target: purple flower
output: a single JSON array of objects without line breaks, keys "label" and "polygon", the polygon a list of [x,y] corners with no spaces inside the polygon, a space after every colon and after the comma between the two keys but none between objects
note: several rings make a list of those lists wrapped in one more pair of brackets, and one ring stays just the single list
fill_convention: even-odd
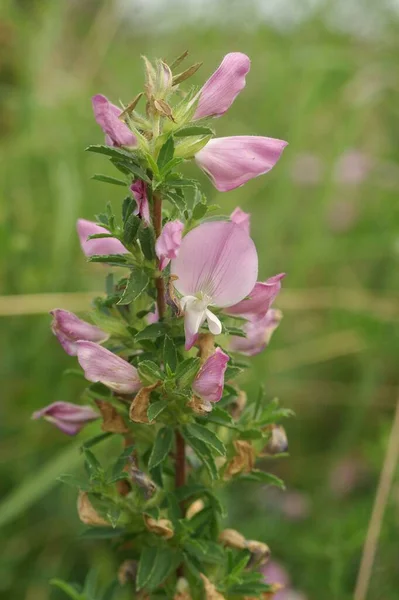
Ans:
[{"label": "purple flower", "polygon": [[274,309],[270,309],[262,319],[252,321],[248,321],[243,328],[246,334],[245,338],[237,336],[232,336],[230,340],[230,350],[249,356],[252,356],[260,353],[269,343],[273,333],[280,323],[282,316],[281,311]]},{"label": "purple flower", "polygon": [[243,185],[251,179],[268,172],[278,161],[288,142],[273,138],[254,136],[233,136],[229,137],[211,139],[201,150],[195,154],[195,159],[198,165],[211,179],[216,189],[223,192],[234,189]]},{"label": "purple flower", "polygon": [[135,209],[134,214],[139,215],[145,222],[145,223],[149,224],[151,220],[149,204],[147,194],[147,186],[145,182],[139,179],[138,179],[129,187],[137,204],[137,208]]},{"label": "purple flower", "polygon": [[54,425],[68,435],[75,435],[88,423],[99,418],[99,415],[89,406],[81,406],[67,402],[57,401],[42,409],[33,413],[32,418],[35,419],[43,418]]},{"label": "purple flower", "polygon": [[176,258],[181,244],[184,225],[181,221],[175,220],[165,224],[159,237],[156,242],[156,253],[160,261],[159,267],[161,271],[169,264],[170,260]]},{"label": "purple flower", "polygon": [[192,387],[195,394],[207,402],[218,402],[222,397],[224,385],[224,375],[227,367],[227,363],[229,360],[229,356],[220,349],[222,348],[217,348],[212,356],[209,357],[205,362],[197,375]]},{"label": "purple flower", "polygon": [[77,354],[78,360],[85,373],[85,378],[92,382],[101,382],[112,390],[121,394],[131,394],[137,392],[142,385],[139,378],[137,370],[133,365],[106,349],[92,342],[77,341]]},{"label": "purple flower", "polygon": [[116,146],[122,146],[135,147],[137,143],[136,137],[125,123],[119,119],[119,116],[123,111],[110,102],[105,96],[99,94],[92,97],[92,101],[93,109],[96,122],[98,123],[106,135],[106,141],[107,145]]},{"label": "purple flower", "polygon": [[60,309],[55,309],[49,313],[53,316],[52,327],[52,331],[57,338],[64,349],[69,355],[74,356],[77,354],[77,348],[76,341],[83,340],[100,343],[108,339],[109,335],[97,327],[80,319],[74,314],[68,311]]},{"label": "purple flower", "polygon": [[245,86],[245,78],[250,69],[250,59],[244,53],[234,52],[226,55],[218,68],[203,86],[200,92],[200,97],[194,117],[194,120],[212,116],[216,117],[223,115],[230,107],[239,93]]},{"label": "purple flower", "polygon": [[247,296],[255,284],[258,270],[258,258],[254,243],[243,228],[230,221],[205,222],[192,230],[183,238],[177,258],[173,259],[170,272],[178,277],[174,284],[177,290],[182,294],[181,305],[185,312],[186,349],[190,349],[196,341],[199,329],[206,319],[210,331],[215,335],[220,334],[222,330],[221,322],[216,315],[209,310],[209,306],[225,307],[234,305]]},{"label": "purple flower", "polygon": [[231,221],[244,228],[248,235],[250,234],[250,214],[245,212],[239,207],[237,207],[232,213],[230,216]]},{"label": "purple flower", "polygon": [[129,252],[117,238],[109,238],[87,239],[91,235],[100,234],[104,233],[108,235],[109,231],[93,222],[83,219],[78,219],[77,224],[77,230],[82,250],[87,257],[95,255],[125,254]]},{"label": "purple flower", "polygon": [[264,282],[257,282],[249,295],[249,298],[243,300],[237,304],[226,308],[224,311],[231,315],[235,315],[252,320],[263,319],[280,291],[281,287],[281,280],[285,277],[285,273],[281,273],[268,279]]}]

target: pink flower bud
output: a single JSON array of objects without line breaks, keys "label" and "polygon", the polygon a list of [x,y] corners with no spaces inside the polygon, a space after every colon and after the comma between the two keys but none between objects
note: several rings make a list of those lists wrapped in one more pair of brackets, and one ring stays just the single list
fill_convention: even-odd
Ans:
[{"label": "pink flower bud", "polygon": [[248,321],[243,328],[246,334],[245,338],[237,336],[232,336],[230,340],[230,349],[235,352],[239,352],[244,355],[251,356],[258,354],[269,344],[272,334],[278,326],[282,317],[281,311],[274,309],[270,309],[262,319],[254,321]]},{"label": "pink flower bud", "polygon": [[200,92],[200,97],[194,117],[194,120],[212,116],[216,117],[223,115],[230,107],[239,93],[245,86],[246,82],[245,78],[250,69],[250,59],[245,54],[238,52],[234,52],[226,55],[218,68],[203,86]]},{"label": "pink flower bud", "polygon": [[212,402],[218,402],[222,397],[224,385],[224,375],[227,367],[227,363],[229,360],[229,356],[220,349],[222,348],[217,348],[212,356],[207,359],[201,368],[194,381],[192,386],[194,393],[205,401]]},{"label": "pink flower bud", "polygon": [[277,139],[255,136],[233,136],[229,137],[211,139],[204,147],[195,154],[195,159],[198,165],[210,178],[215,187],[220,191],[228,191],[244,185],[248,181],[269,171],[275,166],[288,142]]},{"label": "pink flower bud", "polygon": [[123,146],[134,147],[138,144],[135,136],[126,124],[118,118],[123,111],[113,104],[104,96],[99,94],[92,97],[92,101],[93,109],[96,122],[98,123],[106,135],[106,141],[107,145],[116,146]]},{"label": "pink flower bud", "polygon": [[149,224],[151,220],[150,216],[150,212],[148,199],[147,194],[147,186],[145,182],[139,179],[138,179],[129,187],[137,204],[137,208],[135,209],[134,214],[138,215],[144,220],[146,224]]},{"label": "pink flower bud", "polygon": [[78,219],[77,224],[77,230],[82,250],[87,257],[95,255],[125,254],[129,252],[118,239],[109,237],[109,238],[88,239],[89,235],[102,234],[108,234],[109,231],[93,222],[83,219]]},{"label": "pink flower bud", "polygon": [[156,242],[156,254],[160,260],[159,267],[161,271],[169,264],[170,260],[176,258],[181,244],[184,225],[181,221],[175,220],[165,224],[159,237]]},{"label": "pink flower bud", "polygon": [[52,327],[52,331],[57,338],[64,349],[70,355],[74,357],[77,353],[76,341],[83,340],[101,343],[108,339],[109,335],[97,327],[87,322],[80,319],[74,314],[68,311],[60,309],[55,309],[49,313],[53,316]]},{"label": "pink flower bud", "polygon": [[43,418],[54,425],[59,429],[68,435],[75,435],[88,423],[99,418],[99,415],[89,406],[81,406],[67,402],[57,401],[42,409],[33,413],[32,418],[35,419]]},{"label": "pink flower bud", "polygon": [[235,315],[252,320],[262,319],[265,316],[281,289],[281,280],[285,277],[285,273],[281,273],[270,278],[264,282],[257,282],[252,291],[248,294],[249,297],[234,305],[225,309],[225,312],[231,315]]},{"label": "pink flower bud", "polygon": [[232,213],[230,216],[231,221],[242,227],[248,234],[249,236],[250,232],[250,214],[245,212],[239,207],[237,207]]},{"label": "pink flower bud", "polygon": [[100,382],[114,391],[123,394],[131,394],[136,392],[140,389],[141,385],[137,370],[135,367],[123,359],[95,343],[83,341],[77,341],[77,354],[78,360],[85,373],[85,378],[92,382]]}]

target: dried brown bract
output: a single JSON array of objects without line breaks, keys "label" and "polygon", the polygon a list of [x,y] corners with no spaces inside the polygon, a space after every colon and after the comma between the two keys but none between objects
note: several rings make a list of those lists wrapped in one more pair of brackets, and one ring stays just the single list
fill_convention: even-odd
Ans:
[{"label": "dried brown bract", "polygon": [[108,402],[100,400],[96,400],[95,402],[101,413],[103,421],[102,426],[102,430],[106,432],[121,434],[128,433],[129,429],[126,424],[124,420],[113,405]]},{"label": "dried brown bract", "polygon": [[210,581],[206,576],[201,573],[201,577],[203,581],[204,585],[205,595],[206,600],[225,600],[225,597],[219,592],[217,590],[214,584],[210,582]]},{"label": "dried brown bract", "polygon": [[237,440],[233,441],[236,452],[236,454],[227,465],[224,475],[224,479],[227,480],[239,473],[249,473],[253,470],[255,462],[255,454],[251,443],[245,440]]},{"label": "dried brown bract", "polygon": [[157,382],[154,384],[141,388],[136,395],[131,404],[129,412],[129,419],[137,423],[149,423],[147,412],[150,401],[151,392],[159,386],[161,382]]},{"label": "dried brown bract", "polygon": [[87,492],[80,491],[78,496],[77,505],[78,514],[80,519],[84,524],[94,526],[109,526],[109,523],[99,515],[92,505],[89,499]]},{"label": "dried brown bract", "polygon": [[165,539],[170,539],[173,537],[174,533],[173,527],[171,521],[167,519],[162,518],[157,520],[153,518],[148,515],[144,514],[144,521],[146,526],[149,531]]},{"label": "dried brown bract", "polygon": [[224,545],[231,548],[241,549],[245,549],[247,547],[245,538],[242,534],[237,531],[233,529],[225,529],[220,533],[219,537],[219,541]]}]

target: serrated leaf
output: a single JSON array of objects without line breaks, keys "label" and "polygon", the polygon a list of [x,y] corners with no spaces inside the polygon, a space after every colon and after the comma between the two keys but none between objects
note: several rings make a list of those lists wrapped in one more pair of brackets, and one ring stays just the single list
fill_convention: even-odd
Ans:
[{"label": "serrated leaf", "polygon": [[82,532],[82,534],[78,537],[81,539],[110,539],[120,537],[126,533],[125,529],[121,528],[103,527],[92,527],[94,528],[89,528]]},{"label": "serrated leaf", "polygon": [[184,545],[184,550],[186,551],[191,555],[196,557],[201,562],[213,564],[220,564],[224,562],[225,558],[225,554],[222,547],[216,543],[209,540],[196,538],[187,540]]},{"label": "serrated leaf", "polygon": [[193,210],[193,217],[196,221],[200,219],[206,214],[207,210],[207,204],[203,203],[199,203],[197,204],[196,204]]},{"label": "serrated leaf", "polygon": [[102,263],[106,263],[112,265],[118,266],[120,265],[124,266],[127,262],[127,259],[125,255],[117,254],[112,254],[108,255],[93,255],[87,258],[88,262]]},{"label": "serrated leaf", "polygon": [[149,278],[146,272],[141,269],[134,267],[132,270],[121,299],[116,303],[119,305],[125,305],[135,301],[143,294],[147,287],[149,283]]},{"label": "serrated leaf", "polygon": [[163,353],[164,363],[169,366],[173,374],[175,372],[177,364],[177,352],[176,347],[172,338],[167,335],[166,334],[164,340]]},{"label": "serrated leaf", "polygon": [[174,141],[171,135],[165,142],[160,149],[157,161],[157,165],[160,170],[170,161],[174,158]]},{"label": "serrated leaf", "polygon": [[224,445],[220,439],[216,435],[216,434],[209,429],[203,426],[196,423],[186,425],[186,430],[189,435],[201,440],[206,444],[212,447],[219,455],[224,456],[226,455],[226,449]]},{"label": "serrated leaf", "polygon": [[147,226],[142,228],[139,232],[139,238],[142,250],[144,255],[147,260],[152,260],[156,257],[155,250],[155,236],[153,228],[151,226]]},{"label": "serrated leaf", "polygon": [[91,152],[101,154],[112,157],[117,158],[122,158],[132,160],[132,154],[120,148],[113,147],[104,145],[90,145],[84,150]]},{"label": "serrated leaf", "polygon": [[278,477],[272,474],[268,473],[258,470],[254,470],[247,474],[239,476],[241,480],[261,482],[262,483],[272,485],[284,490],[285,486],[284,482]]},{"label": "serrated leaf", "polygon": [[61,474],[56,480],[60,482],[72,487],[79,489],[83,491],[87,491],[91,488],[90,487],[86,481],[82,479],[79,479],[72,475],[68,474]]},{"label": "serrated leaf", "polygon": [[92,175],[92,179],[98,181],[107,183],[120,186],[125,186],[127,185],[126,181],[121,180],[113,177],[99,174]]},{"label": "serrated leaf", "polygon": [[183,212],[187,207],[187,205],[186,201],[182,196],[177,193],[174,193],[169,190],[166,194],[166,198],[170,201],[179,212]]},{"label": "serrated leaf", "polygon": [[131,213],[126,219],[123,232],[123,240],[126,245],[132,244],[136,237],[142,222],[140,218],[136,214]]},{"label": "serrated leaf", "polygon": [[213,457],[207,445],[201,440],[190,435],[186,430],[187,429],[183,427],[182,432],[187,442],[191,447],[197,456],[202,462],[211,478],[214,480],[218,479],[218,471]]},{"label": "serrated leaf", "polygon": [[140,378],[143,382],[144,379],[146,383],[154,383],[164,378],[164,373],[160,369],[158,365],[152,361],[148,360],[143,360],[138,366],[138,370]]},{"label": "serrated leaf", "polygon": [[171,179],[167,179],[166,183],[168,187],[174,188],[189,187],[196,187],[197,185],[197,181],[193,179],[179,178],[169,178]]},{"label": "serrated leaf", "polygon": [[213,405],[211,414],[207,415],[205,420],[210,422],[228,427],[232,427],[235,428],[235,426],[231,416],[227,411],[217,405]]},{"label": "serrated leaf", "polygon": [[136,334],[135,339],[136,342],[143,340],[154,340],[165,332],[165,325],[162,323],[152,323]]},{"label": "serrated leaf", "polygon": [[174,136],[177,137],[197,136],[208,135],[214,135],[214,131],[208,127],[202,126],[188,126],[174,132]]},{"label": "serrated leaf", "polygon": [[150,422],[156,419],[167,407],[169,403],[168,400],[161,400],[154,402],[148,407],[147,414],[148,418]]},{"label": "serrated leaf", "polygon": [[144,170],[136,163],[129,161],[118,161],[120,165],[124,167],[128,171],[139,179],[147,183],[147,184],[151,184],[151,180],[150,179]]},{"label": "serrated leaf", "polygon": [[167,457],[171,449],[173,441],[173,430],[168,427],[164,427],[158,431],[149,460],[148,467],[150,469],[152,469],[163,462]]},{"label": "serrated leaf", "polygon": [[102,472],[102,468],[100,463],[93,453],[88,449],[86,448],[82,448],[87,466],[91,474],[95,476]]},{"label": "serrated leaf", "polygon": [[200,367],[200,360],[197,356],[197,358],[190,358],[186,359],[181,363],[179,365],[176,372],[176,379],[179,387],[184,388],[190,385],[194,379]]}]

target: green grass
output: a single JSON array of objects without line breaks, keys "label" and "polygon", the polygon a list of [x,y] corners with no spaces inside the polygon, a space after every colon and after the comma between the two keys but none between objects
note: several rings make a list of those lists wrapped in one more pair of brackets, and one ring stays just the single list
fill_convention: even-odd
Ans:
[{"label": "green grass", "polygon": [[[220,194],[204,181],[211,201],[221,204],[221,213],[229,213],[237,204],[253,213],[252,230],[260,255],[260,274],[264,278],[285,270],[288,291],[305,290],[311,304],[318,287],[330,289],[332,307],[287,311],[268,351],[255,359],[252,378],[244,383],[249,393],[255,393],[259,381],[264,382],[269,397],[278,396],[284,405],[295,410],[296,418],[287,423],[291,457],[277,462],[274,470],[286,480],[288,488],[302,491],[310,498],[311,512],[304,520],[291,522],[269,508],[269,490],[234,489],[229,498],[232,525],[238,522],[244,534],[267,541],[275,558],[285,563],[295,584],[312,600],[350,600],[396,399],[399,338],[395,321],[373,311],[334,307],[336,289],[384,297],[395,307],[398,287],[398,82],[396,76],[399,34],[394,22],[381,40],[359,39],[327,31],[322,21],[315,17],[288,33],[279,33],[261,24],[258,29],[196,28],[191,24],[177,33],[155,33],[109,24],[96,35],[87,33],[95,12],[94,7],[79,11],[79,3],[5,1],[0,8],[0,293],[9,294],[96,290],[102,286],[103,269],[85,263],[78,245],[74,222],[79,216],[89,218],[110,199],[116,207],[120,199],[117,188],[89,180],[92,174],[106,171],[102,158],[84,153],[86,145],[101,142],[101,132],[92,119],[90,96],[97,92],[128,101],[142,86],[140,54],[172,58],[188,47],[193,61],[204,60],[204,66],[194,78],[199,85],[229,50],[240,50],[252,56],[252,68],[245,89],[227,115],[215,122],[218,135],[251,134],[274,136],[290,141],[281,161],[271,173],[227,194]],[[76,540],[81,529],[75,513],[74,490],[58,485],[49,489],[59,466],[73,453],[73,444],[44,423],[30,422],[31,412],[56,399],[73,400],[82,386],[81,380],[62,376],[63,370],[76,364],[64,353],[50,333],[48,315],[39,316],[1,317],[0,491],[5,500],[0,506],[0,539],[3,557],[0,569],[0,598],[39,600],[63,598],[46,583],[52,576],[81,581],[90,563],[99,564],[106,580],[115,568],[107,545]],[[369,598],[395,599],[398,590],[397,549],[398,506],[392,494],[385,519]],[[343,457],[356,456],[366,466],[366,479],[342,499],[333,496],[329,483],[332,469]],[[333,175],[338,158],[352,148],[370,155],[374,166],[360,185],[337,184]],[[324,169],[317,185],[301,186],[291,177],[295,162],[305,152],[320,158]],[[341,203],[354,210],[354,221],[339,233],[331,225],[332,211],[338,211]],[[328,360],[333,334],[349,334],[357,340],[359,351],[347,352],[346,343]],[[197,174],[194,166],[187,164],[187,173]]]}]

